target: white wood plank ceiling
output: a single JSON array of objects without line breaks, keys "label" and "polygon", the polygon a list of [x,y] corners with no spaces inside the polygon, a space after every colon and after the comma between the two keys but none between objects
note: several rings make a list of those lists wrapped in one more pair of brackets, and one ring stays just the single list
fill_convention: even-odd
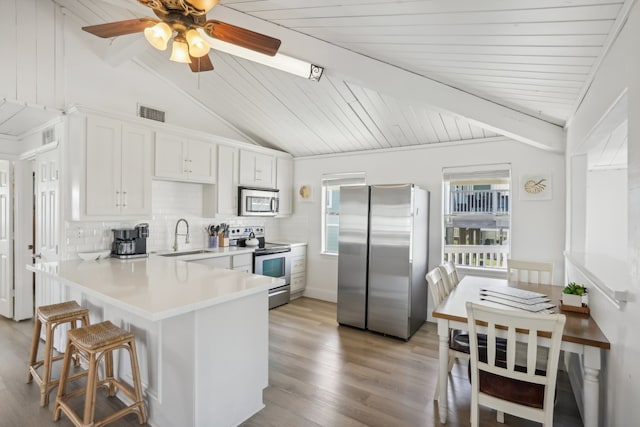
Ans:
[{"label": "white wood plank ceiling", "polygon": [[[573,114],[590,82],[590,78],[620,22],[625,10],[625,0],[439,0],[417,1],[361,0],[222,0],[209,16],[218,11],[240,13],[320,40],[404,70],[407,76],[419,75],[512,110],[560,126]],[[187,67],[180,69],[169,63],[168,55],[148,47],[134,58],[142,66],[164,78],[259,143],[301,156],[475,139],[496,136],[496,127],[480,125],[477,119],[457,113],[453,108],[441,108],[429,99],[410,101],[378,87],[368,87],[343,74],[341,69],[327,69],[319,84],[219,52],[210,54],[216,70],[201,75],[196,82]],[[82,26],[153,14],[133,0],[55,0],[75,15]],[[282,51],[286,52],[288,39],[282,36]],[[314,62],[314,52],[308,52],[306,59]],[[258,30],[228,19],[229,23]]]}]

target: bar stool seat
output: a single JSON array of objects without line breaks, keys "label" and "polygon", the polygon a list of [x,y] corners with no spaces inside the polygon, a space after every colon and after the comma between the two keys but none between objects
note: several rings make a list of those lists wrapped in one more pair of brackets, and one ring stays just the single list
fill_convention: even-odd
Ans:
[{"label": "bar stool seat", "polygon": [[[72,330],[76,328],[77,322],[81,322],[82,326],[89,326],[89,315],[88,310],[78,305],[77,301],[69,301],[60,303],[38,307],[35,318],[34,329],[27,376],[27,383],[31,383],[34,378],[40,389],[41,394],[40,405],[44,406],[48,405],[50,392],[58,385],[59,379],[51,379],[51,370],[53,362],[63,359],[64,355],[53,356],[53,338],[55,329],[62,324],[69,323]],[[38,350],[42,325],[45,327],[45,348],[42,360],[37,360]],[[38,373],[38,369],[43,366],[42,377]],[[83,374],[74,374],[70,379],[74,379]],[[78,362],[76,358],[76,367]]]},{"label": "bar stool seat", "polygon": [[[91,426],[96,427],[108,424],[130,413],[135,413],[140,424],[144,424],[147,419],[147,415],[142,393],[140,374],[137,359],[134,334],[116,326],[108,321],[97,324],[69,331],[58,392],[53,411],[53,420],[57,421],[60,417],[61,412],[65,413],[76,426],[82,427]],[[108,396],[114,396],[117,389],[125,394],[133,403],[98,421],[94,420],[95,412],[96,390],[100,386],[107,386]],[[67,393],[66,389],[71,361],[71,352],[77,350],[88,362],[88,371],[86,387]],[[113,350],[124,349],[129,351],[133,382],[133,390],[125,383],[114,378],[113,367]],[[68,403],[70,398],[85,393],[84,410],[82,419],[73,410]],[[98,377],[98,366],[103,358],[105,363],[105,375],[101,381]]]}]

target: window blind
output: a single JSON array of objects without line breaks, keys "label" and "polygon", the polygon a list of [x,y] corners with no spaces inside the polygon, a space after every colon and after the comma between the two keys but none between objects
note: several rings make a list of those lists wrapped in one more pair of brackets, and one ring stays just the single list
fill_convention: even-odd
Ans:
[{"label": "window blind", "polygon": [[323,176],[322,181],[322,186],[350,186],[361,185],[365,184],[365,172],[353,172],[355,173],[350,173],[332,174]]},{"label": "window blind", "polygon": [[475,167],[455,168],[443,168],[443,180],[448,181],[461,181],[476,180],[489,179],[504,178],[508,179],[511,175],[510,165],[506,164],[502,165],[488,165],[490,168],[479,166]]}]

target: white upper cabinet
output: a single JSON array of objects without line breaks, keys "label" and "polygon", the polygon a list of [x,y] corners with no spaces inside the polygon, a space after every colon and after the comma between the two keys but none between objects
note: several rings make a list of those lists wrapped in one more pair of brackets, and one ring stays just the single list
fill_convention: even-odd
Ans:
[{"label": "white upper cabinet", "polygon": [[291,215],[293,211],[293,159],[288,157],[278,157],[276,163],[277,170],[276,173],[276,188],[279,189],[279,210],[278,215]]},{"label": "white upper cabinet", "polygon": [[256,152],[242,149],[240,152],[240,185],[247,186],[265,188],[275,188],[275,183],[276,161],[275,156]]},{"label": "white upper cabinet", "polygon": [[86,217],[133,216],[147,216],[151,214],[151,131],[143,127],[129,124],[115,119],[91,116],[87,118],[86,148],[86,184],[85,189]]},{"label": "white upper cabinet", "polygon": [[161,178],[204,183],[214,183],[216,179],[216,145],[205,141],[192,140],[182,136],[164,133],[157,133],[155,145],[155,176]]},{"label": "white upper cabinet", "polygon": [[239,155],[239,149],[231,146],[219,145],[218,150],[218,178],[216,187],[216,208],[215,213],[221,215],[237,215],[238,179]]}]

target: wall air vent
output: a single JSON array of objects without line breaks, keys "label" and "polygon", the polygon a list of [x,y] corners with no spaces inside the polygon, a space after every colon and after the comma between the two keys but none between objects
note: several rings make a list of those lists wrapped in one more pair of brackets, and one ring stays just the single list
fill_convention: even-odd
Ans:
[{"label": "wall air vent", "polygon": [[42,145],[46,145],[47,144],[55,141],[56,140],[56,136],[55,127],[53,126],[43,130],[42,135]]},{"label": "wall air vent", "polygon": [[160,110],[149,107],[138,105],[138,116],[144,118],[161,122],[165,122],[165,112]]}]

